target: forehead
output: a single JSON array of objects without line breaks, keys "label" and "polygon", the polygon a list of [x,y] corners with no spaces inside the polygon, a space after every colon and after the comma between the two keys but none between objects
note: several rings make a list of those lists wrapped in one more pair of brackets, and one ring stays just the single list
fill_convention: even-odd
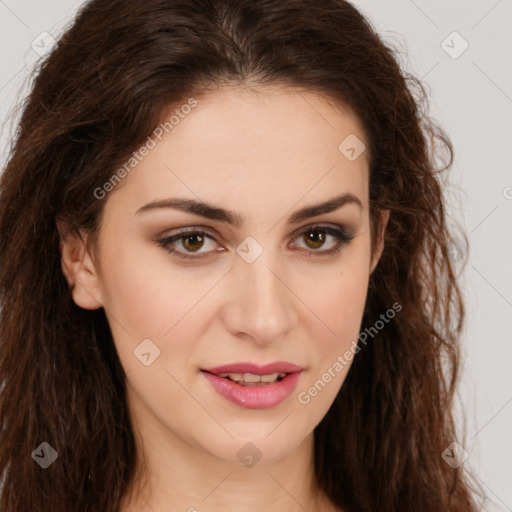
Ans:
[{"label": "forehead", "polygon": [[224,205],[242,213],[252,208],[255,212],[270,208],[276,213],[299,202],[306,204],[324,200],[346,192],[358,195],[363,203],[367,202],[368,170],[367,142],[362,126],[350,109],[319,94],[288,88],[278,88],[254,90],[235,88],[224,88],[197,98],[195,107],[181,110],[178,104],[162,114],[162,125],[168,128],[152,150],[138,163],[108,200],[111,208],[121,200],[139,208],[146,202],[177,195]]}]

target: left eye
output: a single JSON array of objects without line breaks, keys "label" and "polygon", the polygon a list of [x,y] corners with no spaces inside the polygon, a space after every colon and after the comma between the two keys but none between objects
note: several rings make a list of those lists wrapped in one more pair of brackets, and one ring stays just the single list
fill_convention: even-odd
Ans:
[{"label": "left eye", "polygon": [[[353,237],[348,235],[343,228],[339,229],[331,226],[312,226],[300,233],[293,240],[302,238],[306,246],[305,250],[311,255],[320,256],[324,256],[340,252],[343,246],[349,244]],[[186,229],[180,233],[158,240],[159,245],[168,252],[180,258],[189,259],[198,259],[211,252],[221,252],[215,250],[198,252],[204,247],[206,240],[214,241],[213,236],[206,232],[201,230]],[[318,250],[325,245],[330,236],[333,240],[330,249]],[[177,250],[174,245],[181,240],[181,246],[184,250]],[[197,257],[194,253],[200,254]]]},{"label": "left eye", "polygon": [[[352,237],[348,236],[344,230],[342,230],[328,226],[315,226],[300,233],[298,238],[302,237],[302,238],[306,244],[312,244],[305,248],[311,252],[318,252],[321,254],[329,254],[340,251],[343,245],[348,244],[352,239]],[[316,251],[324,245],[329,236],[333,239],[334,244],[330,249],[326,249],[322,251]]]}]

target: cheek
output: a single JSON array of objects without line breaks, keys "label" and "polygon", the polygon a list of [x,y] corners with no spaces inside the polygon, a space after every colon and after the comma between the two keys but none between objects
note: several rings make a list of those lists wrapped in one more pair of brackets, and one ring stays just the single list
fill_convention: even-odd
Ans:
[{"label": "cheek", "polygon": [[[144,396],[151,396],[155,389],[168,389],[170,376],[164,370],[179,374],[180,382],[189,377],[187,364],[192,358],[202,331],[212,319],[211,310],[207,297],[218,279],[218,273],[206,268],[180,267],[175,264],[163,249],[151,244],[131,243],[114,235],[105,246],[102,256],[104,262],[102,296],[117,352],[125,372]],[[136,354],[146,354],[149,348],[151,364],[146,367]],[[159,354],[154,360],[152,354]]]},{"label": "cheek", "polygon": [[336,334],[337,339],[357,336],[359,329],[367,294],[369,274],[368,269],[360,265],[351,267],[344,270],[340,271],[330,280],[322,298],[317,303],[329,320],[329,325]]},{"label": "cheek", "polygon": [[[312,357],[311,370],[299,392],[305,393],[303,402],[298,395],[300,404],[311,403],[309,410],[318,414],[325,413],[340,388],[350,368],[355,352],[367,295],[369,279],[369,241],[360,237],[354,250],[341,257],[339,266],[328,275],[316,275],[315,294],[310,303],[314,312],[322,321],[305,322],[305,327],[309,329],[309,338],[314,345],[314,350],[309,351]],[[319,382],[309,395],[309,390],[315,382]]]},{"label": "cheek", "polygon": [[[317,401],[326,403],[331,402],[341,386],[351,365],[357,345],[367,292],[368,272],[361,271],[357,272],[353,268],[350,276],[346,275],[339,276],[337,285],[331,282],[321,300],[314,305],[318,307],[318,311],[329,330],[327,335],[323,335],[327,330],[311,332],[309,338],[314,341],[315,348],[310,375],[310,382],[321,379],[323,383],[328,384],[329,390],[322,392],[322,399]],[[324,385],[320,382],[320,391]],[[340,367],[339,361],[343,361]],[[325,373],[330,371],[330,375]]]},{"label": "cheek", "polygon": [[124,329],[136,338],[143,337],[162,339],[186,314],[194,305],[205,291],[205,279],[192,269],[179,269],[172,263],[171,256],[167,257],[166,253],[155,244],[128,243],[124,240],[116,239],[105,249],[103,257],[107,264],[104,272],[102,294],[105,307]]},{"label": "cheek", "polygon": [[319,346],[328,351],[339,349],[358,336],[367,295],[369,280],[369,242],[361,236],[352,249],[341,256],[339,263],[324,271],[317,271],[304,285],[315,291],[308,300],[308,304],[321,320],[325,327],[326,336],[321,336]]},{"label": "cheek", "polygon": [[308,334],[314,349],[309,351],[311,365],[296,393],[296,402],[306,421],[312,422],[309,427],[313,428],[326,414],[343,384],[354,359],[356,350],[367,293],[369,274],[368,266],[363,264],[345,266],[323,284],[324,294],[319,294],[314,303],[315,309],[326,328],[322,327],[316,322],[311,322],[311,326],[316,325]]}]

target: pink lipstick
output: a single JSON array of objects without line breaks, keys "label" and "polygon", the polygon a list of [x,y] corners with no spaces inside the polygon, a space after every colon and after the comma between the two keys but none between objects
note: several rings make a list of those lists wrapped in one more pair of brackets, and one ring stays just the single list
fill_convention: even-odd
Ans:
[{"label": "pink lipstick", "polygon": [[263,409],[276,406],[288,398],[295,388],[302,372],[303,368],[295,364],[283,362],[277,362],[261,366],[251,363],[235,363],[201,370],[216,392],[231,402],[242,407],[252,409]]}]

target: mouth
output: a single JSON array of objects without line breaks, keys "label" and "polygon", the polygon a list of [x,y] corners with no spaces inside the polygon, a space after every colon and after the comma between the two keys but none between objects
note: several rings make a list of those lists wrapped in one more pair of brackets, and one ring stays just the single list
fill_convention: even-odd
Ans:
[{"label": "mouth", "polygon": [[300,366],[289,363],[280,362],[262,366],[249,363],[239,363],[201,370],[203,374],[218,394],[232,403],[245,408],[256,409],[262,409],[276,406],[285,400],[294,390],[303,370]]}]

